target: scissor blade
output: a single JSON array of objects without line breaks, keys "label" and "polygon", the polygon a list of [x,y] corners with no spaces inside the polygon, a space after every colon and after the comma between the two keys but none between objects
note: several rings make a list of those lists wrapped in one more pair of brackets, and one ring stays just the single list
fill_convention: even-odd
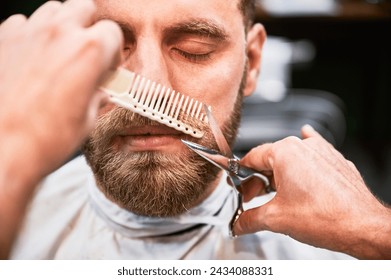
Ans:
[{"label": "scissor blade", "polygon": [[223,155],[229,158],[234,158],[233,152],[232,151],[226,140],[226,139],[216,121],[212,113],[209,108],[209,107],[204,104],[204,108],[206,112],[208,119],[210,127],[214,136],[219,149],[222,154]]},{"label": "scissor blade", "polygon": [[269,179],[267,175],[244,166],[238,166],[239,168],[235,171],[233,171],[232,158],[228,158],[217,151],[195,143],[182,139],[181,141],[189,148],[195,152],[203,158],[216,166],[226,171],[229,176],[234,180],[238,179],[239,181],[238,183],[234,183],[237,187],[241,182],[253,177],[257,177],[258,179],[262,180],[268,192],[274,190],[270,184],[271,180]]},{"label": "scissor blade", "polygon": [[218,167],[228,172],[229,172],[228,165],[229,159],[215,150],[207,148],[207,147],[185,140],[180,140],[189,148],[208,161]]}]

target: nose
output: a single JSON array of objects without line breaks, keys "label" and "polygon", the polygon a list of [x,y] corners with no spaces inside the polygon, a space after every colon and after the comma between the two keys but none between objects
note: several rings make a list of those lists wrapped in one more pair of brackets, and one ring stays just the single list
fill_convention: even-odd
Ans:
[{"label": "nose", "polygon": [[166,61],[165,62],[162,46],[158,42],[152,38],[149,37],[139,38],[136,46],[132,52],[128,56],[125,63],[127,68],[137,73],[142,75],[150,80],[161,84],[166,86],[170,86],[169,71],[168,72]]}]

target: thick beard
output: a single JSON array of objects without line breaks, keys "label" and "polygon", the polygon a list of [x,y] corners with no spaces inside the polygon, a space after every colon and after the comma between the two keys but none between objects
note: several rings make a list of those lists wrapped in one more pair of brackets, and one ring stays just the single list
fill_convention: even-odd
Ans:
[{"label": "thick beard", "polygon": [[[170,217],[179,215],[187,211],[201,201],[211,184],[217,177],[220,170],[189,150],[180,153],[170,154],[159,152],[139,152],[125,153],[114,149],[111,141],[117,131],[129,125],[157,125],[157,123],[125,109],[117,107],[100,117],[94,130],[83,146],[83,151],[96,179],[98,186],[108,198],[120,206],[138,215],[158,217]],[[240,122],[240,112],[242,104],[244,82],[247,77],[244,73],[233,111],[222,129],[231,147],[234,142]],[[203,139],[190,139],[192,141],[208,147],[217,148],[212,134],[208,126],[205,126]]]}]

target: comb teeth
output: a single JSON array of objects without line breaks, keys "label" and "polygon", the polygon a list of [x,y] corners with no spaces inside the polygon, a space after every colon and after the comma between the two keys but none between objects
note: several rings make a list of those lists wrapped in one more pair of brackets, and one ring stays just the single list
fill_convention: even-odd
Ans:
[{"label": "comb teeth", "polygon": [[199,138],[203,137],[203,132],[190,124],[205,123],[207,122],[206,114],[202,113],[203,107],[203,103],[182,94],[171,89],[156,83],[140,75],[129,71],[123,68],[118,68],[106,81],[100,88],[111,96],[111,101],[116,104],[148,118],[159,122],[194,137]]}]

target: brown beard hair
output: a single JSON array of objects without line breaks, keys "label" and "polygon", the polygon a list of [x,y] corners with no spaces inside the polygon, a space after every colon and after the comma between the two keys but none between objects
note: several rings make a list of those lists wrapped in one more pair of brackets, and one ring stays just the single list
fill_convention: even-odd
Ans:
[{"label": "brown beard hair", "polygon": [[[106,197],[121,207],[141,216],[164,217],[173,217],[184,213],[198,204],[209,194],[210,185],[215,181],[220,170],[193,152],[187,149],[185,153],[171,154],[160,152],[138,152],[126,153],[115,150],[111,142],[113,137],[119,129],[131,125],[160,125],[153,121],[125,109],[117,107],[99,117],[96,127],[84,144],[82,150],[94,174],[98,186]],[[222,130],[231,147],[235,140],[240,121],[244,85],[246,80],[246,71],[244,71],[234,108],[228,120],[224,123]],[[215,141],[208,125],[203,128],[205,133],[200,140],[193,138],[188,140],[217,149]]]}]

